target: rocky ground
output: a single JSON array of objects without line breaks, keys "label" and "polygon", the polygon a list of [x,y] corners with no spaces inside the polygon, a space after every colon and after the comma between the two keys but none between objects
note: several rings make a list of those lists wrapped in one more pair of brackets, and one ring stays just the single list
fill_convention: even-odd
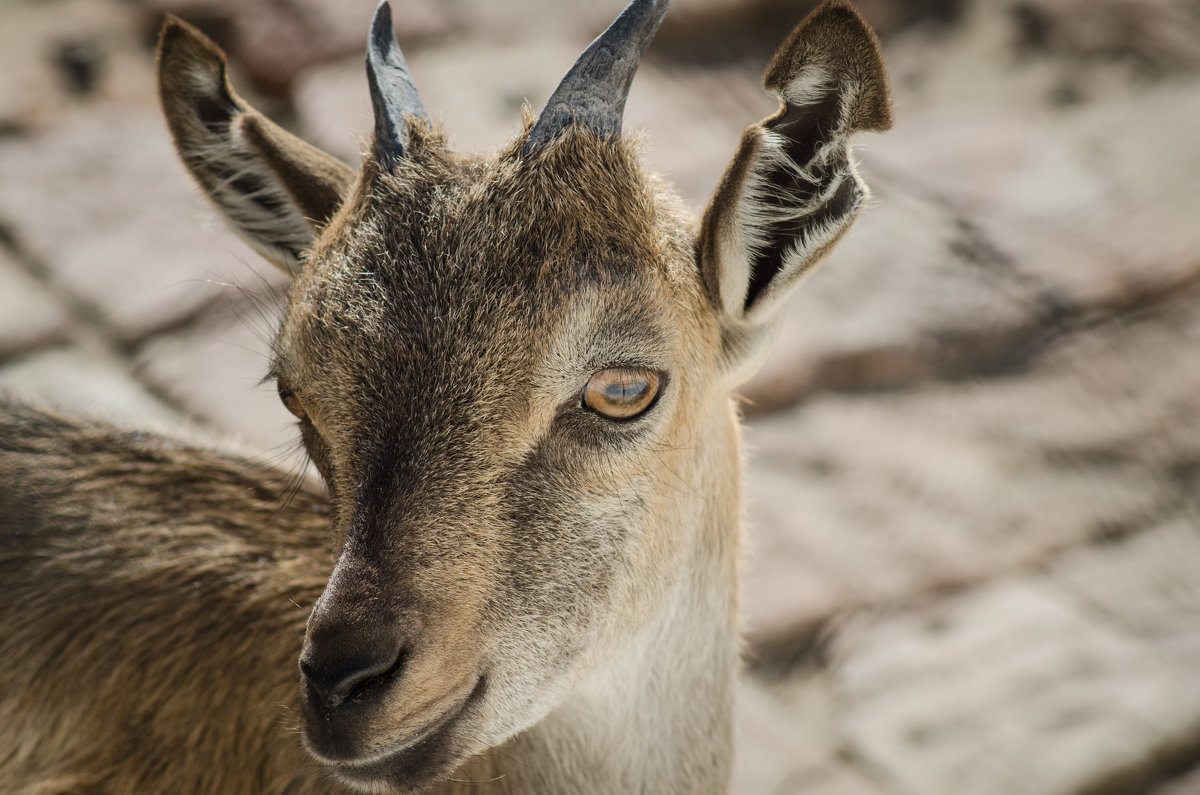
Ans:
[{"label": "rocky ground", "polygon": [[[861,222],[792,302],[778,351],[746,390],[751,528],[745,591],[747,643],[736,792],[748,795],[1079,795],[1200,793],[1200,134],[1200,2],[1187,0],[863,0],[860,5],[882,32],[897,94],[897,129],[861,140],[860,157],[877,197]],[[4,0],[0,23],[0,386],[143,424],[201,423],[297,464],[291,424],[272,391],[258,387],[282,278],[219,225],[177,165],[155,105],[150,50],[162,10],[184,14],[231,50],[237,84],[280,121],[352,162],[370,119],[360,53],[371,0]],[[747,123],[774,110],[756,79],[775,45],[812,4],[801,0],[678,0],[633,88],[626,126],[647,129],[646,156],[700,209]],[[613,4],[538,0],[395,0],[398,28],[427,106],[443,116],[460,149],[495,148],[513,134],[523,100],[539,106],[582,46],[616,13]]]}]

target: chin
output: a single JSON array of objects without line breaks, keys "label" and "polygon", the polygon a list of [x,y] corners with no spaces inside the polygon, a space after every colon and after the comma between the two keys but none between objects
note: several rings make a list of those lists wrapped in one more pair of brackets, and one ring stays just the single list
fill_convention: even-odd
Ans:
[{"label": "chin", "polygon": [[353,791],[383,795],[395,795],[424,792],[443,781],[468,759],[482,750],[478,747],[482,716],[482,704],[486,691],[486,682],[482,677],[465,701],[431,726],[415,742],[410,740],[389,749],[384,749],[370,757],[333,761],[321,758],[321,763],[339,783]]}]

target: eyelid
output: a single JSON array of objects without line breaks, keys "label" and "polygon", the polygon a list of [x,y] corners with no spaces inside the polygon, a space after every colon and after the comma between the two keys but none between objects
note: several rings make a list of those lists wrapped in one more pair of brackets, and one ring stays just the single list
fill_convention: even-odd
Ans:
[{"label": "eyelid", "polygon": [[304,407],[296,391],[286,379],[282,377],[278,377],[276,381],[276,388],[278,396],[288,411],[301,420],[307,420],[309,416],[307,411]]}]

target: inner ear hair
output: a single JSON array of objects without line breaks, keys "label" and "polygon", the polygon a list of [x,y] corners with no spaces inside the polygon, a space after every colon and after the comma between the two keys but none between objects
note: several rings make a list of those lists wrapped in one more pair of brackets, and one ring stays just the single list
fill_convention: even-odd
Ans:
[{"label": "inner ear hair", "polygon": [[849,146],[850,135],[861,130],[884,131],[892,124],[886,73],[876,37],[856,10],[846,0],[827,0],[794,29],[766,69],[763,87],[782,101],[778,113],[747,129],[738,152],[722,180],[706,212],[701,233],[700,258],[706,285],[725,313],[739,320],[766,314],[814,266],[850,226],[870,193],[855,170]]},{"label": "inner ear hair", "polygon": [[279,127],[239,97],[228,82],[224,52],[200,32],[176,17],[168,16],[161,31],[157,60],[160,100],[175,146],[186,168],[236,233],[269,260],[292,273],[300,269],[304,251],[311,247],[316,234],[333,216],[355,177],[351,167]]}]

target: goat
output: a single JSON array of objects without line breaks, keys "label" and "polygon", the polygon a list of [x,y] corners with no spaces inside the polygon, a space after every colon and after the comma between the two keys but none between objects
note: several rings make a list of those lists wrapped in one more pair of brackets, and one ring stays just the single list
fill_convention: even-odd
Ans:
[{"label": "goat", "polygon": [[188,24],[170,17],[162,27],[157,64],[162,106],[179,154],[201,189],[239,234],[294,277],[272,355],[271,375],[324,482],[287,503],[267,467],[205,441],[122,430],[6,401],[0,405],[0,783],[4,792],[309,792],[718,793],[727,789],[732,755],[731,695],[738,664],[737,577],[741,530],[739,422],[731,391],[756,369],[777,329],[783,299],[853,223],[868,193],[850,157],[849,135],[891,126],[887,80],[875,35],[846,0],[827,0],[793,31],[765,71],[764,86],[781,100],[780,112],[749,127],[698,226],[663,180],[645,172],[621,131],[624,99],[641,56],[666,11],[667,0],[634,0],[572,67],[539,115],[494,157],[456,156],[426,113],[395,40],[387,2],[377,8],[366,55],[375,131],[358,172],[271,123],[229,87],[224,53]]}]

